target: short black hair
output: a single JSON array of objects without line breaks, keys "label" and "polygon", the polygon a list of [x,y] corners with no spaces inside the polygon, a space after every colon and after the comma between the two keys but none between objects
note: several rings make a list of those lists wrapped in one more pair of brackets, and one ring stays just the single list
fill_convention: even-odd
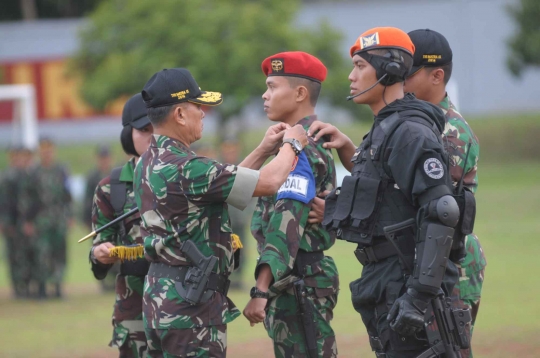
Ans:
[{"label": "short black hair", "polygon": [[302,86],[306,87],[309,93],[310,104],[314,107],[316,106],[320,94],[321,88],[321,83],[307,79],[298,77],[290,76],[286,76],[288,80],[290,87],[293,88],[298,86]]},{"label": "short black hair", "polygon": [[429,69],[430,74],[433,70],[439,69],[442,69],[444,72],[444,76],[443,80],[445,85],[448,84],[449,81],[451,77],[452,72],[453,64],[452,62],[449,63],[441,66],[433,67],[427,67],[425,68]]},{"label": "short black hair", "polygon": [[167,117],[171,111],[177,104],[172,105],[157,107],[152,108],[154,107],[147,108],[147,114],[150,120],[150,121],[154,127],[158,127],[164,123]]},{"label": "short black hair", "polygon": [[123,149],[126,154],[131,155],[138,157],[140,156],[135,149],[135,148],[132,135],[132,126],[128,124],[128,125],[124,126],[121,132],[120,139],[121,144]]}]

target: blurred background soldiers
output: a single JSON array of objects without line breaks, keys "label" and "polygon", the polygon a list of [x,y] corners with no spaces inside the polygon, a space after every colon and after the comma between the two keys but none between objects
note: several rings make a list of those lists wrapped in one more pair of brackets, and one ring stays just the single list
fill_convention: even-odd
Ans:
[{"label": "blurred background soldiers", "polygon": [[86,175],[86,187],[83,201],[82,218],[82,222],[86,225],[88,229],[91,229],[92,223],[92,204],[95,190],[101,180],[110,174],[112,167],[112,159],[109,147],[107,146],[98,146],[97,148],[95,157],[96,161],[96,166]]},{"label": "blurred background soldiers", "polygon": [[[86,186],[84,194],[82,212],[82,222],[86,225],[89,230],[92,228],[92,208],[95,190],[101,180],[109,175],[112,169],[112,158],[109,146],[98,146],[95,154],[96,166],[86,175]],[[120,273],[119,264],[115,263],[108,271],[106,277],[99,282],[103,291],[114,291],[115,287],[116,276]]]},{"label": "blurred background soldiers", "polygon": [[[36,219],[36,229],[38,237],[37,244],[37,258],[40,263],[34,266],[40,277],[46,275],[45,280],[53,283],[55,287],[55,297],[62,297],[62,285],[66,264],[66,240],[68,223],[71,219],[71,195],[68,188],[68,174],[66,169],[56,162],[55,145],[50,139],[41,139],[39,145],[39,156],[40,162],[36,169],[36,183],[39,190],[39,198],[41,209]],[[44,283],[40,278],[39,296],[46,296],[46,291]]]},{"label": "blurred background soldiers", "polygon": [[9,271],[14,297],[19,298],[28,296],[27,284],[24,284],[21,274],[24,270],[21,266],[26,264],[23,257],[20,257],[24,249],[21,244],[23,244],[22,235],[17,225],[18,212],[17,203],[17,186],[19,177],[22,171],[22,148],[14,146],[8,149],[8,167],[2,174],[0,180],[0,225],[5,242],[5,253],[9,266]]}]

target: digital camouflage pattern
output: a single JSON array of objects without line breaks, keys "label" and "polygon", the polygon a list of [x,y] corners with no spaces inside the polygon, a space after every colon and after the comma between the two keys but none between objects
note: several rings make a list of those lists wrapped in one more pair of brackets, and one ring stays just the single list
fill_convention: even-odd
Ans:
[{"label": "digital camouflage pattern", "polygon": [[[142,318],[142,300],[144,284],[144,277],[118,274],[116,278],[115,288],[116,296],[112,319],[113,325],[113,337],[110,343],[110,347],[117,347],[120,351],[122,357],[144,357],[147,345]],[[105,242],[109,242],[117,246],[121,245],[144,244],[140,229],[140,215],[137,213],[123,220],[125,235],[121,236],[120,227],[115,225],[97,234],[93,241],[93,247]],[[92,229],[96,230],[113,220],[117,217],[111,204],[110,191],[110,177],[108,176],[100,181],[95,191],[92,210]],[[120,181],[126,182],[126,199],[123,211],[125,213],[136,207],[133,189],[133,179],[135,163],[135,159],[133,158],[123,166],[120,176]]]},{"label": "digital camouflage pattern", "polygon": [[[145,255],[150,261],[163,263],[174,266],[183,265],[191,265],[180,250],[181,244],[188,240],[192,241],[206,257],[213,255],[219,260],[213,271],[228,276],[233,268],[234,262],[231,238],[232,233],[226,201],[230,193],[238,171],[237,166],[219,163],[208,158],[198,156],[182,143],[166,136],[153,135],[149,149],[143,154],[135,169],[135,197],[142,216],[142,224],[141,229],[145,244]],[[215,293],[207,302],[191,306],[176,292],[174,280],[147,276],[144,292],[144,318],[148,336],[149,329],[165,330],[170,329],[188,329],[227,324],[239,316],[240,312],[230,299],[219,293]]]},{"label": "digital camouflage pattern", "polygon": [[[292,289],[291,283],[301,278],[291,273],[299,249],[308,252],[328,250],[335,243],[335,236],[324,230],[320,224],[311,224],[307,223],[310,205],[293,199],[277,199],[277,195],[259,198],[252,220],[251,227],[252,234],[257,241],[257,248],[260,255],[258,266],[268,263],[275,281],[270,288],[271,297],[267,306],[268,310],[265,325],[269,335],[274,340],[274,350],[277,357],[292,357],[291,352],[305,351],[304,339],[299,328],[296,314],[297,306]],[[319,344],[325,350],[320,350],[325,358],[337,355],[334,333],[329,323],[333,316],[332,312],[336,303],[339,286],[339,279],[336,265],[331,257],[326,256],[323,260],[306,267],[305,284],[313,294],[308,298],[315,304],[316,310],[319,314],[316,318],[320,335]],[[331,151],[322,147],[323,139],[316,142],[308,136],[309,142],[303,151],[306,155],[315,178],[316,195],[334,188],[336,184],[334,160]],[[317,118],[314,114],[299,121],[306,131]]]},{"label": "digital camouflage pattern", "polygon": [[38,214],[36,218],[36,228],[39,237],[37,243],[40,248],[40,257],[45,259],[44,263],[46,267],[45,271],[48,275],[47,279],[55,283],[61,283],[64,277],[67,258],[67,248],[66,244],[68,223],[71,217],[71,195],[67,186],[68,174],[65,168],[57,163],[49,167],[39,166],[36,167],[36,184],[39,188],[39,199],[41,206]]},{"label": "digital camouflage pattern", "polygon": [[[450,159],[450,173],[455,186],[465,170],[464,183],[474,194],[478,187],[478,180],[477,167],[480,149],[478,140],[469,125],[453,105],[447,95],[439,105],[445,114],[446,125],[443,135],[443,142]],[[471,331],[474,326],[479,307],[484,275],[484,269],[487,264],[484,253],[478,238],[474,233],[466,236],[465,245],[467,254],[463,262],[457,265],[460,271],[459,282],[455,285],[453,295],[460,298],[461,302],[455,300],[455,306],[463,308],[469,307],[473,316]],[[463,357],[473,356],[469,349],[461,352]],[[466,164],[465,161],[468,142],[472,143]]]},{"label": "digital camouflage pattern", "polygon": [[226,331],[226,325],[216,325],[212,326],[184,329],[164,330],[150,329],[149,338],[150,343],[149,348],[149,357],[164,358],[182,357],[205,358],[222,358],[226,357],[227,340]]}]

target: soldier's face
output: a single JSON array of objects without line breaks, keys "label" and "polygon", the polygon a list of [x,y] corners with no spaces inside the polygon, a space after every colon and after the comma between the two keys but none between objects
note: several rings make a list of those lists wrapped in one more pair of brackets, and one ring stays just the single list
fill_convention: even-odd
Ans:
[{"label": "soldier's face", "polygon": [[40,160],[42,164],[47,165],[51,164],[54,160],[55,156],[55,146],[49,143],[46,143],[39,146],[39,154]]},{"label": "soldier's face", "polygon": [[[348,78],[351,83],[350,86],[350,95],[353,96],[369,88],[377,82],[376,71],[374,67],[368,62],[358,55],[356,55],[352,58],[353,68]],[[382,90],[385,88],[379,84],[374,88],[359,96],[353,98],[353,101],[358,104],[371,104],[380,101],[382,97]]]},{"label": "soldier's face", "polygon": [[148,148],[150,144],[153,131],[153,125],[149,124],[141,129],[133,128],[132,133],[132,137],[135,149],[137,153],[141,156]]},{"label": "soldier's face", "polygon": [[430,85],[429,74],[425,67],[420,69],[420,70],[408,77],[406,79],[404,83],[404,92],[414,93],[417,98],[421,100],[428,100],[430,91]]},{"label": "soldier's face", "polygon": [[262,96],[264,103],[264,110],[270,120],[275,121],[285,120],[297,109],[296,94],[297,90],[291,86],[286,77],[282,76],[272,76],[267,78],[266,82],[267,88],[266,92]]}]

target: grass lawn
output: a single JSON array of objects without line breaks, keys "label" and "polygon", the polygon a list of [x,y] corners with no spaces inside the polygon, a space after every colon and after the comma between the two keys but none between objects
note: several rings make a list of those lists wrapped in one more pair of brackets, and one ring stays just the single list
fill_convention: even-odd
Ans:
[{"label": "grass lawn", "polygon": [[[536,337],[540,329],[538,297],[540,297],[540,287],[534,273],[540,271],[540,261],[536,256],[540,251],[540,221],[537,216],[540,212],[540,167],[537,162],[516,162],[504,165],[486,164],[481,167],[481,184],[477,195],[478,205],[478,216],[475,230],[480,238],[488,259],[482,302],[473,340],[475,357],[540,357],[540,343]],[[11,301],[5,264],[0,265],[0,357],[117,357],[116,351],[106,347],[111,335],[110,318],[114,298],[112,294],[101,294],[91,274],[87,260],[88,244],[76,244],[77,239],[86,234],[78,225],[71,230],[69,241],[68,295],[63,301]],[[340,357],[372,357],[362,323],[350,302],[348,283],[359,276],[360,266],[352,253],[353,245],[339,241],[330,251],[338,266],[342,288],[333,323],[337,336]],[[271,345],[262,326],[251,328],[246,320],[241,317],[229,325],[229,357],[273,357]],[[254,245],[250,245],[248,268],[243,279],[248,289],[252,284],[251,273],[256,255]],[[242,310],[248,300],[247,288],[244,292],[231,292],[231,298]]]}]

